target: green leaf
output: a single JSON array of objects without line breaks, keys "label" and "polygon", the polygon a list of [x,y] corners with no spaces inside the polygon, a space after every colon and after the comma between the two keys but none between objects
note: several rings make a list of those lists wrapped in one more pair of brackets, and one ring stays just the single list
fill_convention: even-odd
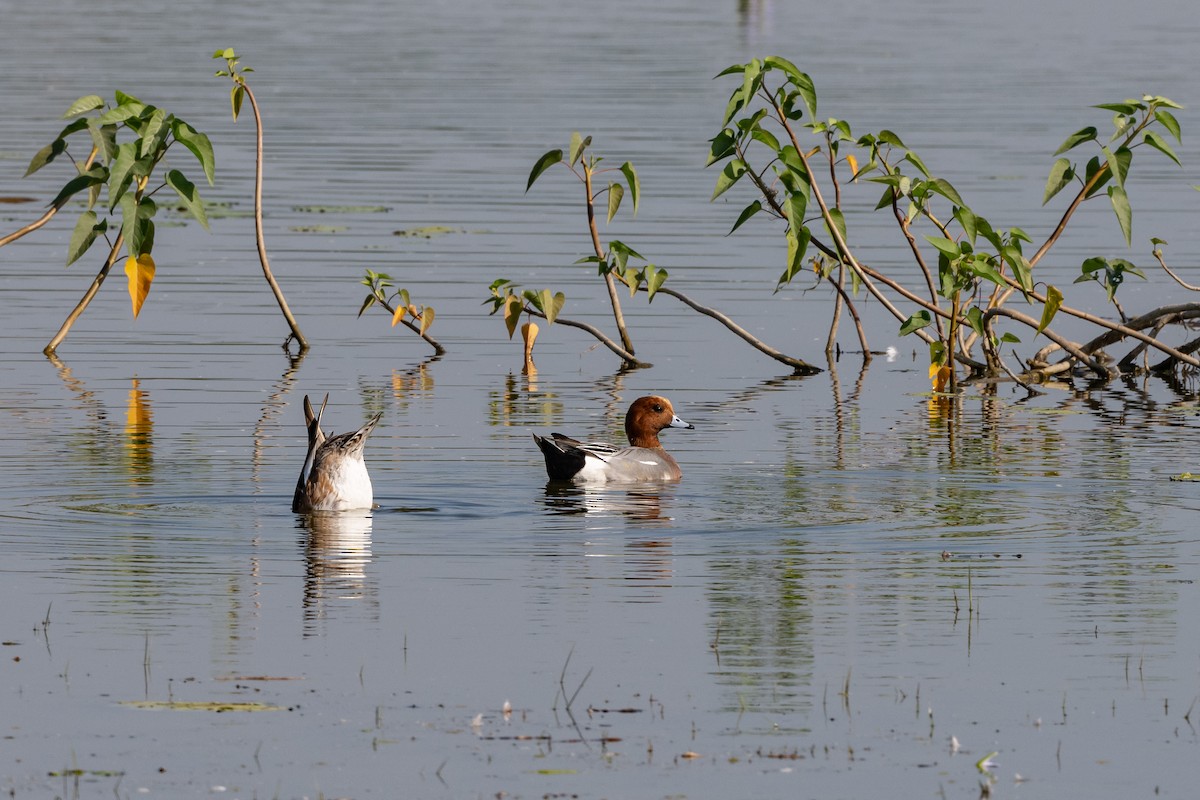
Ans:
[{"label": "green leaf", "polygon": [[763,59],[763,63],[767,68],[782,70],[793,83],[797,83],[803,74],[791,61],[779,56],[768,56]]},{"label": "green leaf", "polygon": [[1021,286],[1023,291],[1026,295],[1033,291],[1032,266],[1016,246],[1008,245],[1003,248],[1002,253],[1005,262],[1009,264],[1015,278]]},{"label": "green leaf", "polygon": [[977,217],[970,209],[964,206],[960,206],[954,209],[953,215],[960,225],[969,242],[974,246],[977,236]]},{"label": "green leaf", "polygon": [[116,155],[112,162],[108,179],[109,206],[111,210],[121,201],[123,196],[132,183],[133,175],[133,170],[137,160],[137,143],[133,141],[127,141],[118,146]]},{"label": "green leaf", "polygon": [[611,223],[611,221],[617,212],[624,194],[624,189],[620,184],[614,183],[610,183],[609,188],[608,201],[607,222]]},{"label": "green leaf", "polygon": [[240,84],[231,87],[231,100],[232,118],[236,121],[240,113],[245,93],[245,87]]},{"label": "green leaf", "polygon": [[810,77],[804,73],[798,73],[792,80],[800,94],[811,118],[815,120],[817,112],[817,100],[815,87]]},{"label": "green leaf", "polygon": [[958,258],[963,254],[959,244],[952,240],[942,237],[937,237],[926,235],[924,238],[931,244],[947,257],[953,260]]},{"label": "green leaf", "polygon": [[1011,343],[1020,343],[1021,339],[1017,336],[1010,332],[1005,332],[1000,338],[1000,342]]},{"label": "green leaf", "polygon": [[908,151],[903,159],[913,164],[926,178],[930,178],[930,173],[922,161],[916,153],[912,151]]},{"label": "green leaf", "polygon": [[1102,161],[1097,157],[1093,157],[1087,164],[1085,179],[1085,184],[1091,182],[1098,172],[1102,172],[1101,176],[1087,193],[1087,197],[1092,197],[1112,179],[1112,173],[1108,166],[1107,161]]},{"label": "green leaf", "polygon": [[805,254],[811,239],[811,233],[809,229],[804,227],[797,229],[790,227],[786,233],[788,246],[787,267],[777,283],[775,290],[777,292],[803,270]]},{"label": "green leaf", "polygon": [[878,141],[898,148],[906,149],[905,146],[898,136],[898,135],[891,131],[886,129],[879,132],[878,137]]},{"label": "green leaf", "polygon": [[1144,106],[1128,101],[1121,103],[1114,103],[1098,104],[1092,107],[1111,111],[1127,116],[1133,115]]},{"label": "green leaf", "polygon": [[107,226],[107,220],[97,222],[97,214],[90,209],[82,213],[76,224],[69,243],[66,265],[69,266],[81,257],[88,250],[98,234],[104,232]]},{"label": "green leaf", "polygon": [[735,74],[739,74],[743,72],[746,66],[740,64],[736,64],[726,68],[717,74],[714,79],[722,77],[726,75]]},{"label": "green leaf", "polygon": [[1043,206],[1074,179],[1074,172],[1071,166],[1071,162],[1066,158],[1059,158],[1052,165],[1046,185],[1043,200]]},{"label": "green leaf", "polygon": [[747,107],[751,104],[754,94],[762,84],[761,73],[761,63],[757,59],[753,59],[746,64],[743,71],[742,100],[743,107]]},{"label": "green leaf", "polygon": [[744,209],[735,223],[733,227],[727,235],[731,234],[739,228],[744,223],[762,209],[761,201],[755,200]]},{"label": "green leaf", "polygon": [[534,183],[543,172],[551,166],[563,161],[563,153],[561,149],[558,149],[549,151],[539,158],[535,164],[530,174],[525,192],[528,192]]},{"label": "green leaf", "polygon": [[161,109],[156,108],[151,114],[146,123],[140,131],[140,156],[144,158],[156,155],[161,147],[169,130],[166,124],[166,113]]},{"label": "green leaf", "polygon": [[1181,144],[1181,129],[1177,120],[1174,115],[1164,109],[1159,108],[1154,111],[1155,119]]},{"label": "green leaf", "polygon": [[1153,131],[1146,131],[1144,134],[1144,142],[1165,154],[1178,165],[1181,166],[1181,162],[1163,137]]},{"label": "green leaf", "polygon": [[152,252],[154,236],[154,228],[152,220],[157,208],[153,198],[145,197],[139,202],[134,195],[126,193],[120,201],[122,213],[122,232],[126,241],[126,246],[131,258]]},{"label": "green leaf", "polygon": [[63,114],[63,118],[70,118],[103,107],[104,103],[103,98],[98,95],[87,95],[77,99],[68,107],[67,111]]},{"label": "green leaf", "polygon": [[[543,310],[547,317],[548,322],[553,323],[556,318],[563,307],[565,303],[565,294],[561,292],[557,292],[552,298],[544,299]],[[549,291],[545,290],[543,295],[549,295]]]},{"label": "green leaf", "polygon": [[732,159],[723,169],[719,177],[713,194],[709,202],[714,200],[734,185],[740,179],[747,169],[746,164],[740,159]]},{"label": "green leaf", "polygon": [[175,119],[171,128],[175,139],[192,153],[199,162],[210,186],[214,184],[215,161],[212,144],[209,138],[206,134],[196,131],[192,126],[181,120]]},{"label": "green leaf", "polygon": [[88,120],[89,133],[99,158],[105,163],[109,162],[115,157],[118,145],[116,139],[117,125],[100,125],[97,120]]},{"label": "green leaf", "polygon": [[97,166],[67,182],[50,205],[56,208],[61,208],[72,196],[80,191],[103,183],[107,175],[107,171],[102,167]]},{"label": "green leaf", "polygon": [[632,163],[627,161],[621,165],[620,169],[626,179],[633,205],[633,213],[636,218],[639,206],[640,193],[640,181],[636,171]]},{"label": "green leaf", "polygon": [[929,186],[930,190],[945,197],[956,205],[961,206],[966,205],[958,193],[950,183],[944,179],[939,178],[935,178],[930,181]]},{"label": "green leaf", "polygon": [[1131,246],[1132,211],[1125,190],[1119,186],[1109,186],[1108,192],[1113,209],[1116,215],[1128,246]]},{"label": "green leaf", "polygon": [[1124,183],[1132,157],[1132,153],[1127,147],[1120,147],[1115,152],[1106,147],[1102,147],[1102,152],[1104,156],[1117,185],[1123,188]]},{"label": "green leaf", "polygon": [[648,264],[643,271],[643,278],[646,284],[646,288],[648,297],[648,302],[652,302],[653,298],[658,290],[668,278],[668,272],[664,269],[658,269],[652,264]]},{"label": "green leaf", "polygon": [[[840,209],[834,208],[829,208],[828,213],[829,217],[832,221],[843,241],[846,241],[846,226],[843,213]],[[828,221],[826,221],[826,228],[829,229]]]},{"label": "green leaf", "polygon": [[1001,286],[1007,285],[1003,278],[992,265],[986,257],[981,255],[974,258],[964,259],[963,264],[970,272],[979,277]]},{"label": "green leaf", "polygon": [[757,128],[752,131],[751,136],[754,140],[758,141],[770,149],[777,154],[781,149],[780,143],[776,137],[768,131],[761,128]]},{"label": "green leaf", "polygon": [[736,152],[736,143],[737,139],[729,129],[724,129],[710,140],[710,150],[709,157],[705,164],[706,168],[716,162],[735,154]]},{"label": "green leaf", "polygon": [[741,87],[740,87],[732,93],[726,108],[722,123],[723,126],[728,125],[743,105],[743,100]]},{"label": "green leaf", "polygon": [[99,124],[105,125],[112,124],[120,124],[137,117],[145,110],[145,105],[136,101],[132,101],[123,103],[101,115],[98,120]]},{"label": "green leaf", "polygon": [[920,310],[912,315],[901,325],[899,333],[903,336],[932,324],[932,318],[930,314],[927,310]]},{"label": "green leaf", "polygon": [[964,316],[968,324],[977,334],[981,336],[985,335],[983,323],[983,313],[979,307],[974,305],[969,308]]},{"label": "green leaf", "polygon": [[166,180],[167,184],[173,188],[179,196],[187,209],[201,224],[206,230],[210,229],[203,202],[198,193],[193,183],[189,180],[178,170],[171,170],[167,173]]},{"label": "green leaf", "polygon": [[35,173],[44,166],[52,161],[59,155],[66,151],[67,147],[66,143],[62,138],[58,138],[39,150],[31,160],[27,169],[24,175],[25,178]]},{"label": "green leaf", "polygon": [[372,306],[378,301],[374,294],[368,294],[365,299],[358,312],[357,316],[360,317]]},{"label": "green leaf", "polygon": [[1097,136],[1097,128],[1089,126],[1078,131],[1067,138],[1053,154],[1056,156],[1068,151],[1084,142],[1095,140]]},{"label": "green leaf", "polygon": [[1064,297],[1060,290],[1052,285],[1048,285],[1046,293],[1046,301],[1037,331],[1039,334],[1048,326],[1055,316],[1063,301]]}]

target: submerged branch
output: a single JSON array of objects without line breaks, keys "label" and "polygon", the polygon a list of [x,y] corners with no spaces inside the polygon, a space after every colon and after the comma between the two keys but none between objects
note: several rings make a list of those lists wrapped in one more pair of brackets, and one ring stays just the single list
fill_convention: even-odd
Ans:
[{"label": "submerged branch", "polygon": [[[680,292],[665,287],[661,287],[656,291],[674,297],[698,312],[716,320],[758,350],[773,359],[792,367],[797,374],[809,375],[821,373],[821,369],[801,359],[789,356],[763,342],[740,326],[725,314],[712,308],[699,304]],[[640,290],[645,291],[644,287]]]},{"label": "submerged branch", "polygon": [[[560,324],[584,330],[590,334],[611,351],[624,360],[625,366],[635,368],[652,367],[650,363],[639,361],[632,352],[626,350],[597,328],[587,323],[569,319],[559,316],[554,319],[553,324]],[[524,312],[547,320],[546,314],[527,303],[524,308]]]},{"label": "submerged branch", "polygon": [[56,349],[66,337],[75,322],[84,311],[98,292],[100,287],[108,275],[119,254],[124,242],[123,233],[118,234],[102,267],[80,301],[62,324],[59,330],[43,350],[44,354],[51,357],[56,353]]}]

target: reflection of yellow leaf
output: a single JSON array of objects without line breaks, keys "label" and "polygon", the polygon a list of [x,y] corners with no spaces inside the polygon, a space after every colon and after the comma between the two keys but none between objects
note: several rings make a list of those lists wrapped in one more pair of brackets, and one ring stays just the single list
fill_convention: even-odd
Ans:
[{"label": "reflection of yellow leaf", "polygon": [[540,327],[534,321],[529,321],[521,326],[521,330],[524,342],[524,361],[526,370],[537,371],[532,360],[532,353]]},{"label": "reflection of yellow leaf", "polygon": [[858,164],[856,157],[852,154],[848,154],[846,157],[846,161],[851,170],[853,180],[857,182]]},{"label": "reflection of yellow leaf", "polygon": [[154,260],[147,252],[136,257],[130,256],[125,263],[125,270],[128,280],[128,288],[132,303],[133,314],[136,319],[147,296],[156,271]]},{"label": "reflection of yellow leaf", "polygon": [[398,323],[402,321],[407,311],[406,307],[402,305],[398,305],[393,315],[391,326],[395,327]]}]

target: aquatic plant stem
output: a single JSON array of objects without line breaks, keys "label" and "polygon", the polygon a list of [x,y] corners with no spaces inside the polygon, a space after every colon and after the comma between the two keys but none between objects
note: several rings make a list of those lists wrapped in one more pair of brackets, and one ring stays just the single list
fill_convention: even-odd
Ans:
[{"label": "aquatic plant stem", "polygon": [[[587,200],[586,206],[589,231],[595,253],[601,264],[605,262],[606,255],[600,239],[595,218],[595,199],[592,187],[592,165],[584,163],[582,169]],[[626,327],[614,279],[610,271],[605,270],[604,278],[619,335],[624,349],[631,357],[635,351]],[[636,359],[628,359],[630,366],[636,366]]]},{"label": "aquatic plant stem", "polygon": [[56,334],[42,351],[49,357],[54,357],[57,348],[65,339],[74,323],[82,314],[95,296],[117,259],[124,242],[123,233],[118,234],[102,267],[80,301],[67,317]]},{"label": "aquatic plant stem", "polygon": [[[633,353],[626,350],[597,328],[590,324],[557,316],[554,320],[554,324],[560,324],[584,330],[593,336],[602,344],[619,357],[623,359],[627,368],[644,368],[653,366],[652,364],[638,360]],[[523,308],[523,312],[540,318],[547,319],[546,314],[527,303]]]},{"label": "aquatic plant stem", "polygon": [[773,359],[792,367],[797,375],[811,375],[821,373],[821,369],[801,359],[789,356],[768,345],[740,326],[725,314],[712,308],[701,305],[680,292],[663,286],[657,289],[657,293],[666,294],[673,297],[698,312],[716,320],[758,350]]},{"label": "aquatic plant stem", "polygon": [[[433,347],[436,355],[441,356],[447,352],[444,347],[426,332],[422,332],[419,326],[411,322],[408,318],[398,321],[407,327]],[[377,302],[394,317],[396,310],[391,304],[377,294]]]},{"label": "aquatic plant stem", "polygon": [[[59,203],[50,207],[39,219],[20,229],[0,239],[0,247],[17,240],[28,234],[41,228],[55,216],[60,209],[70,201],[72,197],[68,196],[62,198]],[[77,169],[80,174],[89,171],[98,153],[97,148],[93,147],[83,166]]]},{"label": "aquatic plant stem", "polygon": [[245,82],[241,82],[241,87],[250,102],[256,125],[256,163],[254,197],[254,214],[257,250],[264,275],[291,330],[291,337],[296,340],[300,354],[309,349],[309,344],[303,335],[269,266],[263,232],[262,205],[263,159],[263,129],[260,110],[253,92]]}]

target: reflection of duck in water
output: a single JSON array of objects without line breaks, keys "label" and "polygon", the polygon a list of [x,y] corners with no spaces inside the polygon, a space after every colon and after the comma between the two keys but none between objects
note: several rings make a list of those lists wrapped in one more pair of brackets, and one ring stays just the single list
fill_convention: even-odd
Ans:
[{"label": "reflection of duck in water", "polygon": [[533,436],[544,456],[550,480],[570,480],[578,483],[613,482],[678,481],[683,474],[677,462],[661,445],[657,434],[667,427],[695,428],[676,416],[669,400],[660,396],[640,397],[632,403],[625,419],[625,430],[630,443],[628,447],[596,442],[582,442],[554,432],[550,437]]},{"label": "reflection of duck in water", "polygon": [[292,511],[300,513],[323,510],[369,509],[373,504],[373,491],[363,455],[366,440],[382,415],[378,414],[356,431],[329,437],[321,430],[320,423],[328,398],[327,393],[318,412],[314,415],[309,399],[306,395],[303,404],[308,433],[308,447],[305,462],[298,480],[292,504]]},{"label": "reflection of duck in water", "polygon": [[303,523],[307,532],[304,548],[306,575],[304,599],[306,608],[313,609],[324,601],[339,599],[358,599],[367,595],[367,568],[372,559],[372,516],[364,510],[357,513],[315,512],[306,516]]}]

